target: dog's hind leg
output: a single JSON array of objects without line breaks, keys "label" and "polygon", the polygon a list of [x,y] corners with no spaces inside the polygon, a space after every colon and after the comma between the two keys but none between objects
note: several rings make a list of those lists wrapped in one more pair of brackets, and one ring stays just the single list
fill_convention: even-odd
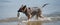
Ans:
[{"label": "dog's hind leg", "polygon": [[38,17],[43,18],[45,17],[41,15],[43,14],[41,13],[42,12],[38,13]]},{"label": "dog's hind leg", "polygon": [[37,14],[37,19],[38,17],[43,18],[45,17],[42,16],[42,12],[39,8]]},{"label": "dog's hind leg", "polygon": [[38,13],[37,12],[36,19],[38,19],[38,17],[43,18],[45,17],[41,16],[41,15],[42,14]]}]

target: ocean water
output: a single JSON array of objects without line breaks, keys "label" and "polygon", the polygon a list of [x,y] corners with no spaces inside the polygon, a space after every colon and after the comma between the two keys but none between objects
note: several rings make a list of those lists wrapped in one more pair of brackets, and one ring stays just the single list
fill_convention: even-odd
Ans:
[{"label": "ocean water", "polygon": [[[35,1],[34,0],[33,1],[31,0],[32,1],[31,3],[29,2],[29,0],[25,0],[25,1],[22,0],[0,0],[0,19],[4,19],[4,18],[16,17],[17,11],[20,8],[21,4],[31,5],[31,3],[32,3],[32,5],[39,5],[39,1],[38,0],[35,0]],[[49,3],[51,3],[53,6],[49,5],[49,7],[44,7],[48,9],[44,9],[44,13],[49,13],[54,11],[57,11],[57,12],[60,11],[60,4],[58,2],[60,2],[59,0],[56,0],[56,1],[55,0],[52,0],[50,1],[50,0],[47,1],[47,0],[42,0],[42,1],[40,1],[42,5],[42,3],[48,2]],[[18,25],[18,22],[4,22],[4,23],[0,23],[0,25]],[[60,25],[60,21],[50,22],[50,23],[43,23],[43,25]],[[20,23],[20,25],[25,25],[23,23]],[[33,4],[32,2],[34,1],[35,3]],[[50,8],[50,10],[48,10]],[[25,2],[26,1],[26,3]],[[36,4],[36,3],[38,3]],[[47,10],[45,11],[45,10]],[[52,10],[54,10],[52,11]],[[48,12],[48,11],[50,11]],[[24,16],[22,15],[22,16]],[[30,4],[29,4],[30,3]],[[56,8],[56,9],[55,8]]]},{"label": "ocean water", "polygon": [[[25,20],[23,19],[25,19],[26,22],[26,18],[25,18],[22,19],[23,18],[19,19],[22,20],[22,21],[18,22],[19,21],[8,22],[4,22],[0,23],[0,25],[18,25],[18,23],[21,25],[26,25],[26,24],[22,22],[23,21]],[[42,25],[60,25],[60,21],[54,21],[52,22],[42,23]],[[32,19],[33,19],[33,18],[32,17]]]},{"label": "ocean water", "polygon": [[[18,22],[8,22],[6,23],[0,23],[0,25],[18,25]],[[60,21],[55,21],[57,22],[48,23],[44,23],[41,25],[60,25]],[[20,25],[26,25],[24,23],[20,23]]]}]

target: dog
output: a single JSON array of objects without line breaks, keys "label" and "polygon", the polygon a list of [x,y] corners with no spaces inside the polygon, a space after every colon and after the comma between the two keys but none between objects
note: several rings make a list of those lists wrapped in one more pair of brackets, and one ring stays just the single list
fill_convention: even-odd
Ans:
[{"label": "dog", "polygon": [[[18,13],[18,15],[17,15],[19,18],[19,12],[21,12],[25,14],[28,18],[28,20],[34,16],[35,14],[37,19],[39,18],[37,17],[43,18],[41,9],[37,7],[32,8],[30,7],[26,8],[28,7],[25,5],[23,7],[23,5],[19,8]],[[41,7],[43,7],[47,5],[49,4],[45,4]]]}]

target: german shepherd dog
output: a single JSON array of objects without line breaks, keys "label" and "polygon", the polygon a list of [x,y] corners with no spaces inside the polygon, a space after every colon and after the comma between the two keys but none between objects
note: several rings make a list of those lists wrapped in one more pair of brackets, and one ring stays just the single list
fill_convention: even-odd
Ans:
[{"label": "german shepherd dog", "polygon": [[[43,18],[41,9],[37,7],[32,8],[28,7],[28,9],[26,5],[23,6],[23,4],[18,11],[18,15],[17,15],[19,18],[19,12],[21,12],[25,14],[28,18],[28,20],[34,16],[35,14],[37,19],[39,18],[37,17]],[[49,4],[44,4],[42,7],[46,6],[47,5]]]}]

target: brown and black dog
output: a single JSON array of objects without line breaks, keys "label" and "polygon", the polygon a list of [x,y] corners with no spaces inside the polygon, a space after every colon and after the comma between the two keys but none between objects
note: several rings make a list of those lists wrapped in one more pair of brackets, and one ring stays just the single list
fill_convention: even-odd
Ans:
[{"label": "brown and black dog", "polygon": [[[28,9],[26,5],[23,6],[23,4],[18,11],[18,15],[17,15],[19,18],[19,12],[21,12],[25,14],[28,18],[28,20],[34,16],[35,15],[36,15],[37,20],[39,16],[40,17],[43,18],[41,9],[37,7],[33,8],[31,8],[29,7]],[[46,6],[48,4],[44,4],[42,7]]]}]

